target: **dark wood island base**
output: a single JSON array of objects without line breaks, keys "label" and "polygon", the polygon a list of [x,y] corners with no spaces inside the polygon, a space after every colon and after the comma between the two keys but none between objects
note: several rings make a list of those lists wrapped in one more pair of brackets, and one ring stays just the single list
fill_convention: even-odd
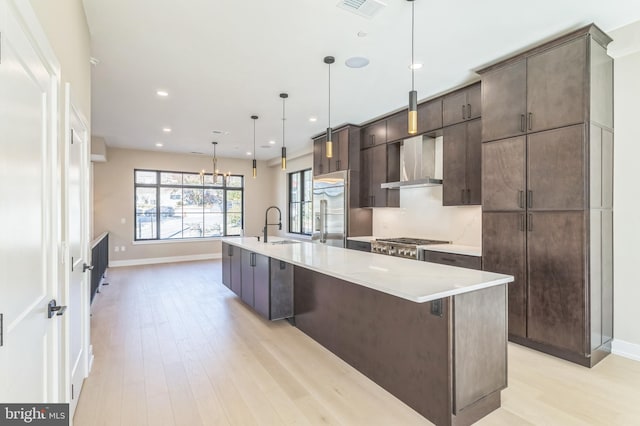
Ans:
[{"label": "dark wood island base", "polygon": [[297,266],[294,271],[295,324],[298,328],[422,415],[437,425],[469,425],[500,407],[500,391],[507,386],[507,308],[506,285],[503,284],[423,303],[417,303]]}]

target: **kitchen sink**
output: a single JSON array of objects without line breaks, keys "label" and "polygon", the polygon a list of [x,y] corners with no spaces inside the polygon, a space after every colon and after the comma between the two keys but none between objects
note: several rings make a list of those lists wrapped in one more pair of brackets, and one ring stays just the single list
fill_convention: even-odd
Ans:
[{"label": "kitchen sink", "polygon": [[267,244],[280,245],[291,244],[300,243],[300,241],[292,240],[280,240],[276,241],[270,242]]}]

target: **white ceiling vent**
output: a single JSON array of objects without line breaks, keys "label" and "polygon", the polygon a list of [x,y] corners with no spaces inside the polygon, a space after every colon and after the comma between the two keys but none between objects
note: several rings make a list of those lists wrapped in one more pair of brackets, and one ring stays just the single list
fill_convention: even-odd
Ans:
[{"label": "white ceiling vent", "polygon": [[342,0],[336,5],[340,8],[347,10],[356,14],[367,18],[371,18],[375,16],[380,10],[381,10],[388,5],[380,0]]}]

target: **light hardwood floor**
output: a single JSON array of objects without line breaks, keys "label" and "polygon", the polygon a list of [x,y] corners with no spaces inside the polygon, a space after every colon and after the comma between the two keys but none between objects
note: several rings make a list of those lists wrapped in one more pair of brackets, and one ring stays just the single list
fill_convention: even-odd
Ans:
[{"label": "light hardwood floor", "polygon": [[[285,321],[266,322],[244,305],[221,282],[220,260],[110,269],[106,285],[94,300],[91,336],[95,358],[91,375],[86,379],[74,420],[75,426],[122,425],[253,425],[333,424],[350,425],[421,425],[430,423],[411,409]],[[612,355],[591,370],[510,343],[509,348],[509,386],[502,394],[502,407],[477,423],[483,425],[640,425],[640,363]]]}]

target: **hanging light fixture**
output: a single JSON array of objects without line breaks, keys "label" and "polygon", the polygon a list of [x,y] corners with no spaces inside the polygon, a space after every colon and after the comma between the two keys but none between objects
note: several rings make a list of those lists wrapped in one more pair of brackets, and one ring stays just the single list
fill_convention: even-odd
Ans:
[{"label": "hanging light fixture", "polygon": [[217,164],[216,145],[217,147],[218,142],[214,141],[212,143],[214,152],[212,161],[213,181],[213,185],[217,184],[218,177],[219,171]]},{"label": "hanging light fixture", "polygon": [[328,75],[328,125],[326,133],[326,137],[325,154],[327,158],[332,158],[333,154],[332,145],[332,140],[331,117],[331,75],[330,70],[331,64],[335,63],[335,58],[332,56],[326,56],[324,59],[324,63],[328,65],[329,70]]},{"label": "hanging light fixture", "polygon": [[286,121],[285,112],[285,101],[288,97],[288,93],[280,93],[280,98],[282,98],[283,105],[282,124],[282,139],[281,162],[281,166],[282,170],[286,170],[286,157],[285,134],[285,119]]},{"label": "hanging light fixture", "polygon": [[411,90],[409,93],[408,124],[408,134],[417,134],[417,93],[414,87],[414,71],[415,67],[414,54],[414,10],[415,0],[406,0],[411,2],[412,11],[411,9]]},{"label": "hanging light fixture", "polygon": [[253,169],[252,171],[253,175],[253,179],[257,177],[257,171],[256,150],[256,121],[259,117],[256,115],[252,115],[251,117],[253,120],[254,126],[253,124],[254,129],[253,142],[253,160],[252,165]]}]

